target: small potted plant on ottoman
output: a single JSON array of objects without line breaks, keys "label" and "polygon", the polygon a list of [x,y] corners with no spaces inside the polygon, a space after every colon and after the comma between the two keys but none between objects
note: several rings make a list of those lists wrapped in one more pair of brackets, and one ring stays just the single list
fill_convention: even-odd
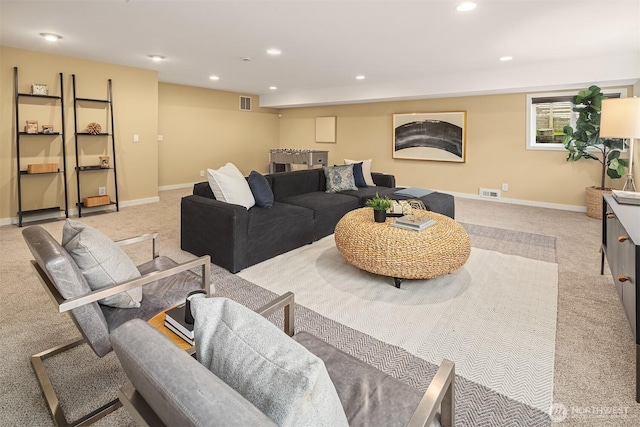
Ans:
[{"label": "small potted plant on ottoman", "polygon": [[368,199],[365,206],[372,208],[374,211],[374,221],[382,223],[386,221],[386,213],[388,209],[392,206],[392,201],[387,197],[380,197],[377,192],[376,195],[373,199]]}]

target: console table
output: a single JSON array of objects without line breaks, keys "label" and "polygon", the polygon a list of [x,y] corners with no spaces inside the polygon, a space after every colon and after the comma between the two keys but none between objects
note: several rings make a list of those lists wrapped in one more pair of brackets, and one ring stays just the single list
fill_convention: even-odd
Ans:
[{"label": "console table", "polygon": [[610,195],[605,195],[603,205],[601,274],[604,274],[604,261],[605,257],[610,268],[618,294],[623,304],[627,316],[629,320],[636,344],[636,401],[640,403],[640,340],[638,334],[640,327],[640,313],[637,309],[640,305],[640,291],[637,280],[640,276],[640,206],[620,204]]}]

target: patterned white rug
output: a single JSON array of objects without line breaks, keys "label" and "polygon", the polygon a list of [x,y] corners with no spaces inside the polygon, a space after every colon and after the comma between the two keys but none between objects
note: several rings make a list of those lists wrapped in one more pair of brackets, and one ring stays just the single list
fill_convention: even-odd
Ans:
[{"label": "patterned white rug", "polygon": [[470,258],[463,268],[449,275],[429,280],[404,280],[401,289],[394,288],[392,279],[364,272],[347,263],[336,250],[333,235],[244,270],[237,276],[278,294],[293,290],[297,302],[329,318],[388,343],[399,347],[429,362],[439,365],[444,357],[456,362],[456,373],[506,396],[546,412],[552,403],[558,275],[557,264],[473,247]]}]

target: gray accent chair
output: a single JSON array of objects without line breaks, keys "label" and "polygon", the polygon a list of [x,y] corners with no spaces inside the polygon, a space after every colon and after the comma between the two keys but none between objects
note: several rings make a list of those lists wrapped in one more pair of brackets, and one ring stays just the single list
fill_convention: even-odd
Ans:
[{"label": "gray accent chair", "polygon": [[[193,358],[195,347],[183,352],[165,336],[144,322],[134,320],[123,325],[111,334],[112,345],[130,381],[120,389],[120,399],[137,424],[143,426],[177,425],[184,426],[271,426],[276,424],[241,395]],[[454,362],[444,359],[424,395],[415,389],[305,332],[294,334],[294,295],[289,292],[255,311],[266,317],[284,308],[284,331],[323,361],[340,399],[344,411],[350,426],[428,426],[441,424],[450,427],[454,425],[454,385],[455,371]]]},{"label": "gray accent chair", "polygon": [[[134,318],[145,322],[158,313],[182,302],[190,291],[203,288],[210,294],[210,257],[205,256],[180,264],[167,257],[159,255],[157,248],[158,233],[154,233],[115,242],[119,246],[148,241],[152,241],[152,259],[137,267],[142,276],[129,281],[92,291],[71,255],[41,226],[32,226],[23,230],[23,237],[34,258],[31,264],[42,284],[56,306],[59,313],[68,313],[83,337],[31,356],[33,367],[54,422],[56,426],[77,425],[88,425],[120,407],[121,403],[116,399],[75,421],[69,422],[65,417],[50,379],[45,369],[44,360],[85,343],[101,358],[112,350],[109,334],[119,326]],[[108,296],[142,286],[143,292],[141,307],[121,309],[99,305],[97,301]],[[201,277],[189,270],[201,268]]]}]

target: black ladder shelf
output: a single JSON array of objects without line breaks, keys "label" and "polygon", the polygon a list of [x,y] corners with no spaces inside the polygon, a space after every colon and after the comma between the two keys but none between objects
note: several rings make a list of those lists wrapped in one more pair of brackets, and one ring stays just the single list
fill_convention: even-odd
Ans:
[{"label": "black ladder shelf", "polygon": [[[68,191],[67,186],[66,163],[64,100],[63,96],[64,92],[63,73],[59,73],[60,96],[25,93],[19,93],[18,72],[18,67],[14,67],[14,95],[15,117],[15,141],[16,147],[18,212],[18,226],[22,227],[25,214],[43,214],[53,212],[59,212],[62,210],[60,205],[52,207],[39,208],[35,209],[24,209],[23,204],[23,185],[27,184],[22,180],[30,176],[42,176],[57,177],[62,176],[63,182],[64,204],[64,211],[66,219],[69,215],[68,204]],[[38,139],[42,140],[44,137],[53,138],[48,141],[50,146],[55,139],[59,138],[61,147],[61,153],[62,169],[53,172],[37,173],[30,173],[21,166],[21,145],[24,139]],[[59,102],[61,132],[46,133],[40,132],[36,129],[36,133],[20,131],[20,120],[19,116],[21,100],[29,100],[39,100],[41,104],[51,103],[51,108],[55,108],[55,104]]]},{"label": "black ladder shelf", "polygon": [[[81,176],[85,173],[104,173],[108,174],[112,171],[114,195],[116,199],[110,199],[109,205],[114,205],[117,211],[119,211],[119,203],[117,173],[116,152],[113,107],[112,84],[112,80],[108,78],[107,93],[107,99],[85,98],[77,96],[76,89],[76,77],[73,73],[72,78],[74,105],[74,128],[75,142],[76,176],[78,200],[78,216],[82,217],[82,209],[103,208],[103,205],[88,207],[84,205],[83,198],[83,192],[81,184]],[[94,108],[107,108],[107,119],[109,127],[106,132],[92,133],[85,131],[79,131],[78,126],[79,104],[89,105],[93,104]],[[82,164],[81,157],[81,140],[95,137],[106,138],[110,138],[111,142],[111,149],[109,153],[109,143],[105,148],[105,154],[110,154],[111,162],[108,167],[104,167],[100,162],[92,164]],[[109,181],[107,176],[104,181]]]}]

